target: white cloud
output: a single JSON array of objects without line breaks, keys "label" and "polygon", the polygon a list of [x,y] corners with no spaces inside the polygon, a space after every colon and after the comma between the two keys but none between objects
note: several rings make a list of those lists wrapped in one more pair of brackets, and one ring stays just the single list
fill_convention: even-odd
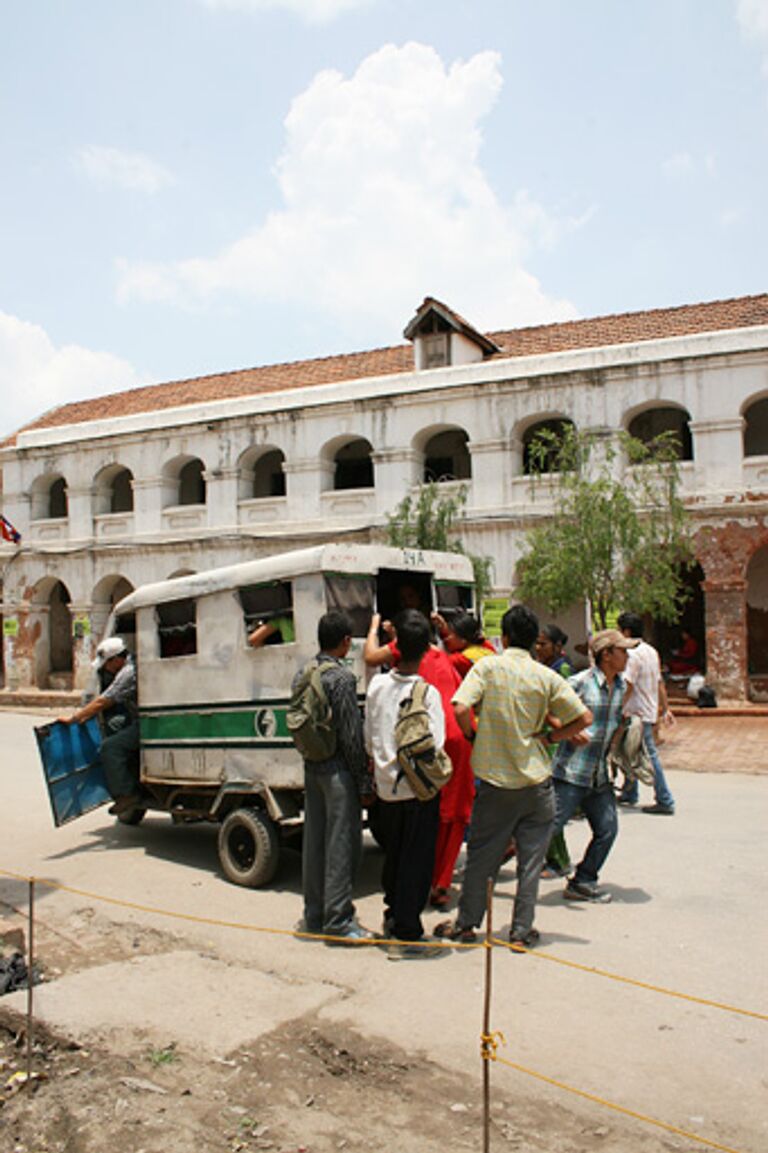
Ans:
[{"label": "white cloud", "polygon": [[258,12],[272,10],[284,10],[295,14],[311,23],[327,23],[346,12],[370,6],[375,0],[201,0],[206,6],[213,9],[237,10]]},{"label": "white cloud", "polygon": [[768,0],[737,0],[737,16],[742,27],[749,36],[768,41]]},{"label": "white cloud", "polygon": [[678,152],[673,155],[663,162],[662,166],[665,172],[671,175],[686,175],[694,171],[695,164],[693,156],[687,152]]},{"label": "white cloud", "polygon": [[152,193],[173,182],[173,177],[168,169],[144,154],[128,152],[116,148],[89,146],[78,150],[75,157],[75,162],[90,178],[103,183],[113,184],[128,189]]},{"label": "white cloud", "polygon": [[746,36],[762,48],[763,54],[762,72],[768,77],[768,0],[737,0],[737,18]]},{"label": "white cloud", "polygon": [[[523,264],[532,247],[551,245],[582,222],[555,218],[520,189],[510,205],[501,204],[481,166],[482,122],[492,109],[502,86],[499,55],[489,51],[446,66],[433,48],[411,42],[400,48],[389,44],[367,58],[348,80],[337,71],[323,71],[293,102],[285,121],[286,142],[276,167],[283,205],[220,253],[167,264],[121,262],[118,291],[121,299],[139,298],[197,305],[231,293],[322,310],[363,340],[369,331],[397,330],[424,294],[436,295],[465,313],[471,321],[486,328],[575,316],[571,304],[549,298]],[[515,149],[511,131],[507,147]]]},{"label": "white cloud", "polygon": [[135,386],[140,383],[136,371],[129,363],[108,353],[95,351],[76,345],[55,346],[43,328],[0,311],[0,396],[4,397],[0,417],[0,435],[7,435],[51,408],[71,401],[84,399]]}]

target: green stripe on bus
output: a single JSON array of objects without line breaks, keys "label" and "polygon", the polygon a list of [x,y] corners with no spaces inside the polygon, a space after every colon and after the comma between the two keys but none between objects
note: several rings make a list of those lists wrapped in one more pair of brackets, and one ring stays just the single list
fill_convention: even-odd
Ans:
[{"label": "green stripe on bus", "polygon": [[291,739],[287,728],[285,707],[274,708],[265,706],[241,710],[215,710],[175,712],[166,714],[143,715],[140,719],[141,738],[143,742],[162,741],[166,742],[189,741],[262,739],[266,740]]}]

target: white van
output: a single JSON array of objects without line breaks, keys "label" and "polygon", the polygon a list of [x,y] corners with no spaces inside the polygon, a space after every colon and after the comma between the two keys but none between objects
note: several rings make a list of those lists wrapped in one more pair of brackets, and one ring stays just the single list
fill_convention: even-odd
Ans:
[{"label": "white van", "polygon": [[[303,815],[303,765],[287,732],[286,715],[292,681],[298,669],[317,652],[317,621],[328,609],[344,609],[353,621],[354,640],[347,661],[355,672],[362,702],[367,676],[361,652],[374,610],[385,619],[395,616],[403,602],[403,588],[426,610],[445,613],[475,607],[472,564],[464,555],[358,544],[328,544],[139,587],[115,606],[106,635],[120,635],[136,657],[141,738],[140,779],[146,802],[120,819],[137,825],[148,809],[170,812],[176,820],[204,819],[220,822],[219,853],[224,873],[236,883],[254,887],[267,884],[277,868],[280,841],[300,831]],[[247,642],[248,634],[263,621],[278,627],[265,646],[254,650]]]}]

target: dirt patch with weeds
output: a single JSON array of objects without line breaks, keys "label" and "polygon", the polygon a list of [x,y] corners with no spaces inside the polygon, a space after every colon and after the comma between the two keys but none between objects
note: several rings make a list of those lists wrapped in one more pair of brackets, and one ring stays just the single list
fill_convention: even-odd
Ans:
[{"label": "dirt patch with weeds", "polygon": [[[327,1022],[316,1014],[298,1019],[218,1058],[168,1037],[153,1048],[133,1035],[113,1034],[92,1044],[78,1043],[37,1023],[33,1029],[32,1078],[27,1080],[26,1019],[0,1004],[0,1149],[15,1153],[101,1153],[110,1148],[125,1153],[189,1153],[190,1148],[212,1153],[334,1153],[440,1153],[482,1150],[481,1062],[461,1076],[381,1039],[362,1036],[349,1025]],[[493,1068],[491,1149],[525,1150],[534,1153],[657,1153],[662,1149],[681,1149],[680,1144],[618,1118],[551,1102],[534,1086],[510,1071]],[[39,965],[45,979],[130,957],[174,950],[180,942],[173,935],[113,922],[99,912],[83,908],[67,919],[66,930],[41,926]]]},{"label": "dirt patch with weeds", "polygon": [[[35,1032],[31,1082],[26,1084],[26,1043],[23,1019],[0,1009],[0,1148],[19,1153],[101,1153],[111,1147],[125,1153],[187,1153],[191,1148],[213,1153],[330,1153],[343,1150],[353,1153],[438,1153],[482,1149],[479,1069],[462,1078],[381,1041],[363,1038],[348,1026],[299,1020],[224,1058],[203,1060],[169,1041],[167,1046],[124,1054],[82,1046],[40,1027]],[[495,1090],[492,1112],[492,1148],[548,1153],[586,1153],[600,1148],[624,1153],[681,1147],[635,1131],[622,1131],[609,1120],[599,1123],[576,1117],[563,1108],[529,1098],[516,1101]]]}]

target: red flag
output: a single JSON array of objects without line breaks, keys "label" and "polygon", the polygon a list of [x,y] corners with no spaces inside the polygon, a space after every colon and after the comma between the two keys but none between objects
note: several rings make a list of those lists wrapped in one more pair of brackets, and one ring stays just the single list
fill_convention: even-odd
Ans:
[{"label": "red flag", "polygon": [[18,531],[4,515],[0,514],[0,534],[3,540],[15,544],[21,542],[21,535]]}]

